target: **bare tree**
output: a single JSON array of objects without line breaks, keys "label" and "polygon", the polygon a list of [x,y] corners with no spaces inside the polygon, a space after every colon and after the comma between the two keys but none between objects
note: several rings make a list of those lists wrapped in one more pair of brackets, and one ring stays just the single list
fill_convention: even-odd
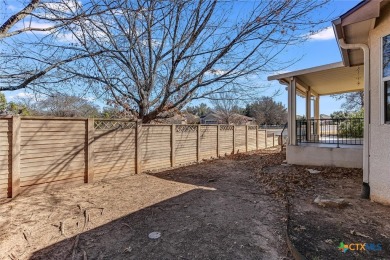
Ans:
[{"label": "bare tree", "polygon": [[105,11],[104,9],[97,9],[98,3],[92,2],[86,2],[83,4],[78,0],[31,0],[27,1],[21,0],[4,0],[0,2],[0,6],[3,10],[2,16],[0,19],[0,40],[21,34],[30,33],[42,33],[46,34],[55,33],[66,25],[69,25]]},{"label": "bare tree", "polygon": [[99,107],[90,100],[85,98],[72,95],[60,94],[49,96],[35,96],[29,92],[28,94],[22,97],[16,97],[10,102],[6,104],[6,109],[7,114],[37,115],[63,117],[96,117],[100,116]]},{"label": "bare tree", "polygon": [[[76,12],[88,14],[56,30],[57,41],[53,39],[39,44],[41,53],[45,48],[49,51],[44,57],[18,52],[15,62],[27,59],[38,64],[45,64],[43,71],[44,77],[34,70],[24,82],[16,77],[6,81],[8,90],[27,87],[52,90],[52,86],[61,84],[78,88],[86,88],[107,99],[108,103],[118,105],[145,122],[149,122],[170,110],[182,108],[192,100],[208,97],[228,91],[248,91],[252,86],[244,79],[258,74],[282,69],[290,64],[282,64],[276,58],[289,45],[299,43],[309,31],[316,31],[323,21],[315,20],[312,13],[328,1],[276,0],[267,0],[248,2],[197,0],[158,1],[146,0],[95,0],[87,2],[94,7],[85,11],[85,6],[78,7]],[[60,44],[61,35],[69,39],[68,44]],[[20,69],[15,75],[20,75],[24,69]],[[40,75],[39,80],[33,75]]]},{"label": "bare tree", "polygon": [[[37,8],[39,3],[40,3],[40,0],[31,0],[28,4],[24,6],[21,10],[15,13],[8,16],[5,21],[1,24],[0,25],[0,39],[8,37],[28,31],[32,31],[38,28],[33,28],[30,26],[26,28],[21,28],[10,32],[15,26],[16,24],[24,19],[29,16],[30,16],[33,11]],[[3,5],[5,10],[6,3],[4,2]]]},{"label": "bare tree", "polygon": [[[77,0],[36,0],[24,1],[20,0],[8,1],[5,0],[0,2],[0,6],[3,11],[0,18],[0,60],[0,91],[22,89],[36,85],[40,85],[39,91],[46,89],[45,84],[50,83],[57,78],[58,74],[57,68],[76,61],[102,53],[104,51],[90,52],[84,52],[80,49],[75,50],[72,46],[70,42],[65,40],[67,36],[64,32],[64,28],[68,27],[75,23],[94,15],[98,14],[103,10],[97,10],[95,3],[88,3],[81,7],[81,2]],[[50,89],[50,93],[58,90],[54,89]],[[46,79],[42,79],[45,75]]]},{"label": "bare tree", "polygon": [[105,118],[110,118],[114,119],[119,118],[127,118],[134,119],[131,114],[130,116],[122,107],[112,106],[105,106],[107,107],[103,107],[101,114],[100,112],[100,117]]},{"label": "bare tree", "polygon": [[225,92],[217,95],[213,95],[211,98],[211,103],[213,104],[214,110],[217,115],[222,121],[222,123],[227,124],[235,123],[233,122],[237,114],[241,114],[242,110],[239,106],[239,100],[231,93]]},{"label": "bare tree", "polygon": [[98,107],[90,101],[87,100],[81,97],[70,95],[58,95],[54,96],[50,96],[37,102],[37,107],[40,114],[51,116],[64,117],[97,117],[99,114]]}]

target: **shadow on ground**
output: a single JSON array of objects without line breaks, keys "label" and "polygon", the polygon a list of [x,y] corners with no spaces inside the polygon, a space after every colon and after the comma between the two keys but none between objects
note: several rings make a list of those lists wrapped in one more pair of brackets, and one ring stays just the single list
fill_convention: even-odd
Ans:
[{"label": "shadow on ground", "polygon": [[[286,254],[283,233],[283,218],[284,210],[281,204],[263,193],[253,176],[245,167],[245,161],[235,161],[224,159],[167,171],[163,172],[150,174],[154,177],[161,178],[171,182],[180,182],[195,185],[197,188],[116,219],[108,223],[81,233],[77,235],[34,252],[31,259],[72,259],[74,254],[74,259],[282,259]],[[157,239],[151,239],[147,236],[152,232],[161,232],[161,237]],[[143,196],[142,191],[138,196]]]}]

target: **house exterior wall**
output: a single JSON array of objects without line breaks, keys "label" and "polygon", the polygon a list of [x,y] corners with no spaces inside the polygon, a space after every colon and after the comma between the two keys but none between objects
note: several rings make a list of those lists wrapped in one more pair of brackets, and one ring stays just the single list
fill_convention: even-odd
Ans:
[{"label": "house exterior wall", "polygon": [[381,48],[382,50],[381,41],[382,37],[390,34],[390,4],[389,4],[381,10],[381,17],[377,19],[376,27],[371,31],[369,36],[370,58],[370,86],[371,90],[370,101],[371,106],[370,113],[371,120],[370,131],[370,145],[369,152],[370,156],[369,167],[369,180],[371,200],[387,204],[390,204],[390,124],[383,124],[384,116],[383,112],[384,106],[384,99],[382,91],[383,87],[381,76],[382,65],[381,64]]},{"label": "house exterior wall", "polygon": [[222,124],[221,119],[220,119],[213,114],[210,114],[200,119],[201,124]]},{"label": "house exterior wall", "polygon": [[287,163],[292,164],[301,165],[324,166],[330,166],[352,168],[363,168],[363,163],[362,159],[363,155],[363,151],[362,147],[357,147],[345,148],[310,146],[300,146],[288,145],[286,154],[287,158]]}]

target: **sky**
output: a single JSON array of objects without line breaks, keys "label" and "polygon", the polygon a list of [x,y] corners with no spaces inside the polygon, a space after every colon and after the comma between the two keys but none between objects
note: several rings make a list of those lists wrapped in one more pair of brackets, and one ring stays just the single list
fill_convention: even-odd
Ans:
[{"label": "sky", "polygon": [[[312,35],[308,41],[297,46],[293,46],[289,47],[283,52],[279,58],[281,61],[298,60],[295,64],[284,70],[283,72],[293,71],[332,63],[341,61],[341,56],[331,25],[330,21],[324,24],[324,30],[319,33]],[[277,81],[267,82],[268,73],[263,75],[258,75],[258,82],[262,83],[261,85],[270,87],[259,89],[258,96],[272,96],[276,90],[280,89],[280,94],[274,97],[275,101],[282,102],[287,108],[287,92],[284,85],[280,85]],[[336,18],[360,2],[360,0],[333,0],[326,8],[316,15],[323,17],[329,17],[330,20]],[[331,97],[323,96],[320,102],[320,114],[330,114],[335,111],[341,110],[342,101],[338,101]],[[28,95],[23,91],[16,91],[12,92],[4,92],[8,101],[13,101],[17,96],[22,97]],[[305,102],[303,98],[297,98],[297,114],[302,116],[305,112]],[[194,104],[206,101],[202,100],[192,104]],[[103,102],[99,104],[103,107]]]},{"label": "sky", "polygon": [[[286,56],[286,60],[293,58],[303,57],[285,71],[293,71],[333,63],[342,61],[340,52],[331,25],[330,21],[324,31],[312,36],[310,40],[299,46],[295,46],[287,50],[284,54]],[[337,17],[346,12],[360,2],[360,0],[335,0],[330,3],[328,10],[331,17]],[[343,101],[339,101],[329,96],[321,96],[320,103],[320,113],[328,115],[335,111],[342,110],[341,105]],[[265,95],[271,95],[275,89],[282,88],[283,90],[281,95],[275,97],[276,101],[281,102],[287,106],[287,92],[284,86],[280,85],[277,81],[272,81],[270,87]],[[305,115],[305,99],[298,97],[297,100],[297,115]]]}]

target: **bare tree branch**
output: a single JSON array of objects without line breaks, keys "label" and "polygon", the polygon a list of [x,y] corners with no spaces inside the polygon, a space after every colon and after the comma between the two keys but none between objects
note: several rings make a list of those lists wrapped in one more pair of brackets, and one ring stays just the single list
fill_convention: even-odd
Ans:
[{"label": "bare tree branch", "polygon": [[[284,68],[292,63],[283,63],[278,60],[288,46],[302,42],[308,32],[320,29],[323,22],[312,15],[329,0],[314,1],[306,0],[259,0],[251,3],[233,1],[199,0],[156,1],[148,0],[88,0],[75,8],[69,4],[57,11],[46,4],[46,17],[55,27],[46,34],[36,36],[37,41],[27,41],[21,38],[9,45],[4,53],[0,53],[5,58],[3,64],[0,60],[0,71],[5,76],[0,78],[0,89],[37,88],[49,91],[65,87],[93,90],[96,95],[104,97],[107,103],[124,109],[145,122],[149,122],[163,113],[180,109],[193,100],[229,93],[245,93],[249,95],[254,88],[258,91],[260,86],[247,78]],[[21,81],[21,75],[29,75],[30,78]],[[44,17],[39,12],[33,18]],[[245,12],[238,11],[240,6]]]},{"label": "bare tree branch", "polygon": [[[31,14],[37,7],[40,2],[40,0],[31,0],[28,5],[25,6],[22,10],[11,16],[0,26],[0,39],[3,38],[7,37],[11,35],[13,35],[16,33],[12,33],[10,34],[8,33],[11,28],[17,23],[22,20],[27,16]],[[23,32],[19,30],[20,31],[19,33]]]}]

